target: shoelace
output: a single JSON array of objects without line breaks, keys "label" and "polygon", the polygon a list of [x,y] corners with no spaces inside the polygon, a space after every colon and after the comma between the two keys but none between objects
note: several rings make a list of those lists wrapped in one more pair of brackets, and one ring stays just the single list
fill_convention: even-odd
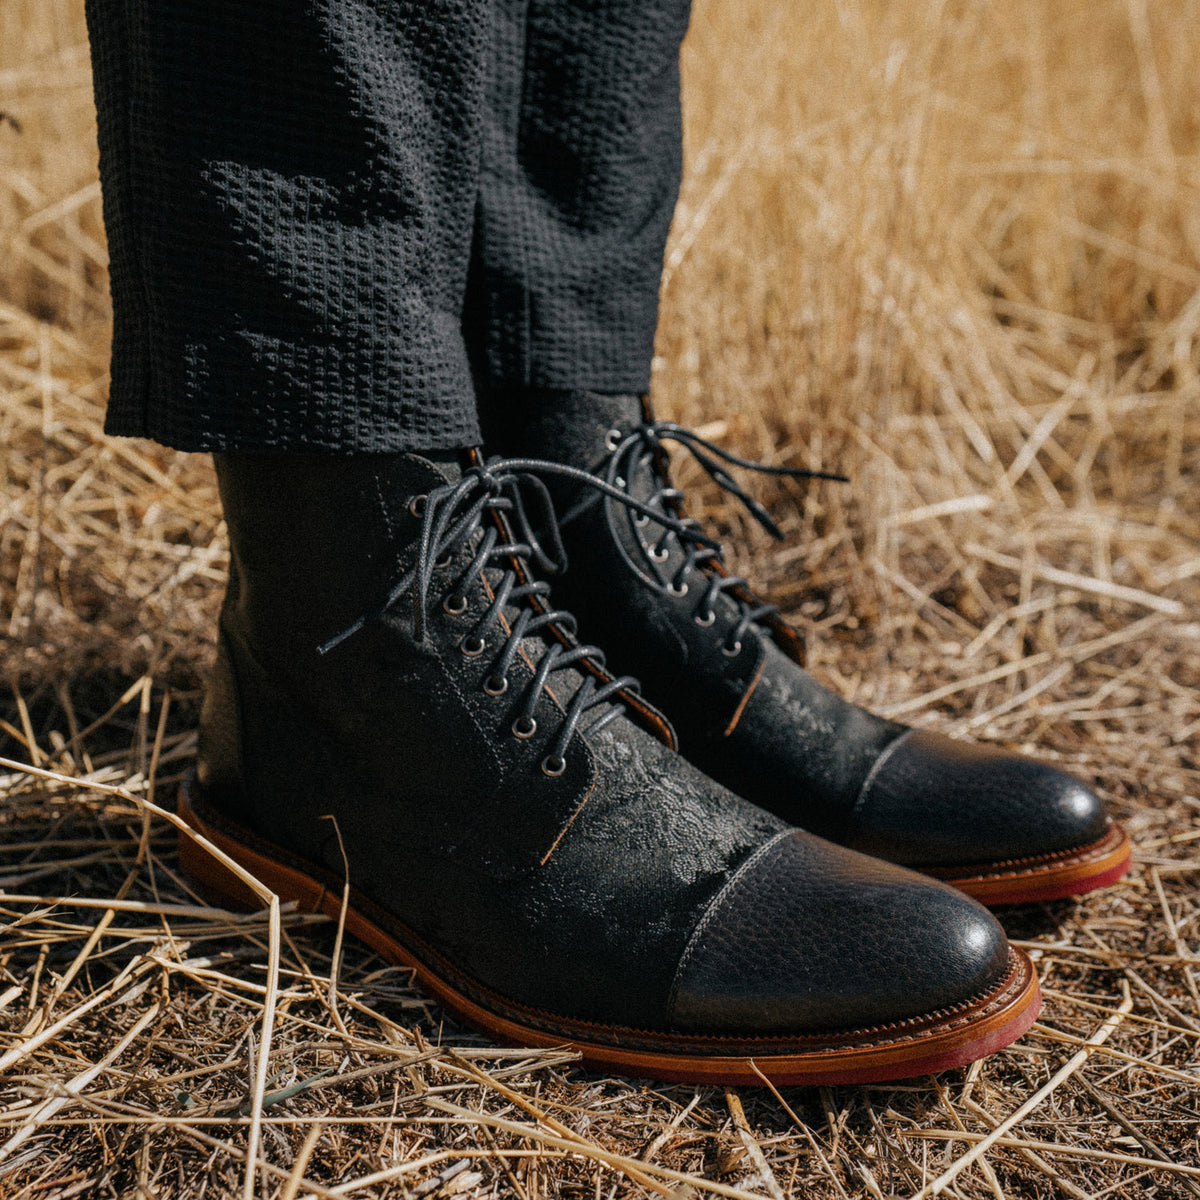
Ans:
[{"label": "shoelace", "polygon": [[[602,502],[606,527],[627,566],[649,586],[677,597],[687,593],[692,577],[699,571],[707,583],[694,615],[700,626],[714,623],[718,598],[724,592],[736,603],[740,617],[722,649],[729,655],[737,654],[748,627],[779,612],[778,607],[748,599],[747,579],[724,573],[721,544],[701,532],[697,519],[681,516],[685,493],[672,485],[667,470],[666,442],[674,442],[688,450],[713,481],[740,501],[754,519],[777,540],[785,536],[765,508],[738,484],[721,463],[769,475],[849,482],[848,477],[835,473],[766,464],[734,455],[688,429],[668,421],[640,423],[627,432],[610,429],[605,447],[610,451],[603,473],[604,495],[611,496],[610,488],[622,492],[619,505]],[[640,562],[631,554],[617,528],[617,518],[622,511],[631,524],[634,542],[644,549]],[[586,495],[559,520],[563,528],[596,503],[596,495]],[[669,574],[658,565],[669,561],[673,537],[684,552],[682,562]],[[638,503],[633,494],[648,470],[655,485],[647,501]],[[647,545],[640,532],[649,522],[645,509],[662,530],[655,545]]]},{"label": "shoelace", "polygon": [[[460,652],[471,658],[483,656],[496,629],[502,632],[501,646],[482,685],[491,696],[503,695],[509,688],[509,673],[523,641],[556,624],[575,638],[576,620],[569,612],[549,606],[550,585],[541,579],[522,583],[523,563],[532,562],[549,574],[566,568],[566,556],[549,492],[539,475],[557,475],[573,479],[677,533],[695,536],[683,522],[657,511],[585,471],[539,460],[497,460],[466,470],[459,482],[444,485],[409,501],[410,511],[421,520],[415,561],[378,604],[318,648],[323,655],[389,611],[407,593],[412,595],[414,639],[424,640],[431,589],[435,572],[450,564],[456,551],[483,529],[473,556],[441,601],[446,613],[458,616],[468,609],[467,592],[489,568],[501,572],[489,607],[459,643]],[[634,676],[620,676],[601,684],[586,671],[570,702],[554,742],[541,764],[544,774],[557,777],[566,769],[566,749],[587,711],[600,711],[580,732],[592,735],[622,713],[623,706],[609,702],[621,691],[641,688]],[[569,648],[549,637],[512,728],[515,737],[530,739],[537,729],[535,710],[552,674],[588,660],[605,672],[605,657],[598,647],[582,644]],[[537,507],[537,525],[549,543],[549,552],[535,533],[528,500]],[[514,606],[518,611],[505,633],[500,617]],[[513,540],[502,539],[501,528],[512,530]],[[501,523],[490,519],[492,513],[505,514]],[[718,544],[700,535],[706,547]]]}]

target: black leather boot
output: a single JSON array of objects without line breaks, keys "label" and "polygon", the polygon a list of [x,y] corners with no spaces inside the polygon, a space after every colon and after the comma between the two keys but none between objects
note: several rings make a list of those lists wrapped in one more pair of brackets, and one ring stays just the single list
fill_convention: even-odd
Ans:
[{"label": "black leather boot", "polygon": [[[218,455],[216,463],[233,553],[229,591],[221,619],[218,660],[203,714],[198,769],[183,788],[182,812],[194,826],[283,897],[334,914],[342,896],[344,845],[352,896],[348,929],[405,965],[449,1008],[496,1037],[536,1045],[574,1044],[593,1065],[654,1077],[755,1083],[751,1061],[779,1083],[831,1083],[911,1076],[970,1061],[1019,1037],[1039,1008],[1036,978],[987,911],[949,887],[819,840],[735,796],[673,752],[669,725],[638,696],[633,680],[610,676],[598,651],[575,641],[572,618],[552,607],[546,583],[536,582],[526,512],[542,506],[543,491],[498,465],[457,470],[413,455],[330,457]],[[181,848],[185,868],[200,885],[225,897],[249,899],[242,884],[187,838]]]},{"label": "black leather boot", "polygon": [[749,466],[674,424],[656,422],[643,398],[571,394],[526,395],[516,418],[495,431],[498,450],[582,467],[659,512],[683,520],[688,529],[674,532],[626,505],[550,475],[570,568],[555,585],[556,595],[577,615],[585,636],[599,640],[621,667],[637,673],[650,699],[663,708],[679,732],[682,754],[713,778],[793,824],[850,847],[946,880],[991,905],[1073,896],[1114,881],[1129,868],[1129,841],[1091,790],[1064,772],[1019,755],[963,742],[880,718],[836,696],[803,671],[799,635],[722,567],[719,548],[684,517],[683,496],[670,484],[664,443],[679,442],[773,531],[769,516],[726,473],[728,462]]}]

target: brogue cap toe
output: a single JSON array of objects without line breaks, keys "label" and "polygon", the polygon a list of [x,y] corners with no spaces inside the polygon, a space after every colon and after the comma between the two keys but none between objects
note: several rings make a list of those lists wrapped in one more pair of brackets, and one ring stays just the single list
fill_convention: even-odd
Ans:
[{"label": "brogue cap toe", "polygon": [[747,863],[714,900],[694,932],[677,971],[669,1009],[673,1027],[683,1032],[736,1031],[749,1036],[851,1029],[887,1024],[953,1007],[985,993],[1005,975],[1009,950],[1003,930],[985,908],[956,890],[901,868],[849,851],[797,830],[777,836]]}]

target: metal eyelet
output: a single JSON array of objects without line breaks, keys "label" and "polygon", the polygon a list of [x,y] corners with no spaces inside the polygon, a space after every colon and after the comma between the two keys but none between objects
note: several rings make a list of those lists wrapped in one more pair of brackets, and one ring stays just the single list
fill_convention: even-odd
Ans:
[{"label": "metal eyelet", "polygon": [[417,519],[423,519],[426,509],[427,495],[421,494],[410,499],[408,506],[408,510],[413,517]]},{"label": "metal eyelet", "polygon": [[670,552],[668,549],[664,548],[659,549],[651,547],[648,553],[651,560],[658,563],[664,562],[669,558]]},{"label": "metal eyelet", "polygon": [[616,476],[613,482],[615,486],[622,489],[626,487],[627,481],[622,476]]},{"label": "metal eyelet", "polygon": [[716,617],[715,610],[710,609],[706,614],[695,614],[694,619],[695,623],[701,627],[708,627],[714,624]]},{"label": "metal eyelet", "polygon": [[668,584],[667,589],[672,596],[679,597],[685,596],[688,592],[690,586],[685,582],[677,586],[673,580]]},{"label": "metal eyelet", "polygon": [[615,451],[618,447],[623,436],[621,430],[617,428],[612,428],[608,430],[605,441],[606,449],[610,452]]},{"label": "metal eyelet", "polygon": [[469,657],[476,657],[482,654],[486,647],[486,642],[483,637],[476,635],[469,635],[460,642],[460,649],[464,656]]},{"label": "metal eyelet", "polygon": [[721,647],[722,654],[730,658],[735,657],[742,651],[742,641],[736,641],[731,644],[727,643],[723,643]]},{"label": "metal eyelet", "polygon": [[443,608],[446,613],[453,615],[460,615],[466,611],[468,607],[468,599],[463,595],[455,593],[451,593],[446,596],[443,601]]},{"label": "metal eyelet", "polygon": [[651,519],[648,515],[641,513],[635,513],[633,520],[634,527],[643,528],[650,524]]},{"label": "metal eyelet", "polygon": [[515,737],[523,739],[531,738],[536,732],[537,728],[537,722],[533,718],[523,715],[517,718],[513,723],[511,731]]},{"label": "metal eyelet", "polygon": [[560,755],[550,755],[542,760],[541,767],[543,773],[550,777],[556,777],[562,775],[566,768],[566,761],[564,757]]},{"label": "metal eyelet", "polygon": [[509,683],[506,676],[498,675],[492,675],[485,679],[482,686],[485,693],[491,696],[496,697],[504,695],[508,689]]},{"label": "metal eyelet", "polygon": [[435,561],[434,566],[434,570],[442,570],[450,566],[453,561],[453,555],[448,552],[445,556]]}]

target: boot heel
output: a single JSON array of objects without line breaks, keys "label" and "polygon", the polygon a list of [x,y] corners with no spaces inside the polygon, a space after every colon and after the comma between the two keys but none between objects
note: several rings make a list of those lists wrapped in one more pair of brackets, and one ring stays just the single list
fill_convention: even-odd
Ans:
[{"label": "boot heel", "polygon": [[[234,872],[183,830],[177,835],[180,870],[197,893],[210,903],[234,912],[256,912],[266,907],[262,898]],[[271,886],[255,868],[256,864],[247,864],[242,854],[237,853],[239,847],[202,817],[197,808],[198,796],[198,781],[194,769],[186,775],[180,788],[178,802],[178,814],[191,828],[239,862],[264,882]]]},{"label": "boot heel", "polygon": [[[194,771],[186,776],[179,793],[178,813],[188,826],[241,865],[262,884],[274,891],[281,901],[294,903],[300,910],[336,916],[341,904],[342,886],[335,881],[316,878],[320,868],[285,862],[286,851],[260,843],[256,846],[247,843],[255,837],[247,830],[243,840],[206,818]],[[266,907],[262,897],[236,874],[194,839],[181,831],[179,837],[179,858],[181,870],[198,893],[211,902],[233,911],[256,912]]]},{"label": "boot heel", "polygon": [[262,900],[233,872],[187,834],[180,831],[178,839],[179,864],[183,875],[195,892],[209,904],[234,912],[255,912],[265,907]]}]

